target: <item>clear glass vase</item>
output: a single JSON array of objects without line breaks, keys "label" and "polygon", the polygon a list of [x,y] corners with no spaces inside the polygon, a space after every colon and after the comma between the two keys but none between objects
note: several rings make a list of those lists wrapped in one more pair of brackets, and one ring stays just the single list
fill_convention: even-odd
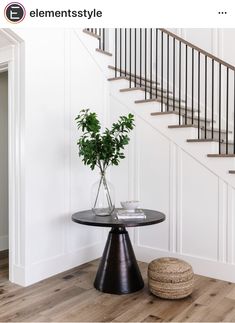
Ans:
[{"label": "clear glass vase", "polygon": [[92,210],[96,216],[106,216],[111,215],[115,208],[115,193],[113,185],[108,181],[107,182],[105,173],[101,173],[100,175],[100,179],[96,182],[93,184],[91,192],[91,202]]}]

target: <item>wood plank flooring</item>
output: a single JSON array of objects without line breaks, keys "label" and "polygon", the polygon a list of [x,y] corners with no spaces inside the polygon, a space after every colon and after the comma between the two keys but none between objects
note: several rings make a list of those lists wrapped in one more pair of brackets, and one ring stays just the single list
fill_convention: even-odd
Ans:
[{"label": "wood plank flooring", "polygon": [[143,263],[139,263],[145,282],[145,288],[138,292],[132,294],[119,296],[101,293],[93,288],[93,283],[97,269],[98,261],[93,261],[38,283],[32,286],[25,288],[13,284],[8,281],[8,267],[7,254],[0,253],[0,322],[119,322],[219,322],[223,321],[230,322],[235,322],[235,284],[196,275],[195,280],[195,289],[192,295],[186,299],[173,301],[160,299],[150,294],[147,288],[147,264]]}]

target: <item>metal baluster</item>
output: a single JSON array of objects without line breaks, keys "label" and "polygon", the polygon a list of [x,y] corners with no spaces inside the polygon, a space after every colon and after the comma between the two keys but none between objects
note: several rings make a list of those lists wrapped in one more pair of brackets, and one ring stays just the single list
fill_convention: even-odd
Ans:
[{"label": "metal baluster", "polygon": [[167,111],[169,111],[169,35],[167,35]]},{"label": "metal baluster", "polygon": [[206,140],[207,136],[207,56],[205,56],[205,136],[204,136]]},{"label": "metal baluster", "polygon": [[140,88],[142,85],[142,31],[141,27],[139,31],[140,33]]},{"label": "metal baluster", "polygon": [[194,123],[194,50],[192,47],[192,96],[191,94],[192,100],[192,114],[191,121],[193,125]]},{"label": "metal baluster", "polygon": [[134,83],[136,88],[136,72],[137,56],[137,40],[136,27],[135,29],[135,34],[134,32],[135,37],[133,38],[135,38],[134,49],[134,53],[135,57],[134,62],[135,66],[134,73],[135,74],[134,77]]},{"label": "metal baluster", "polygon": [[234,109],[233,114],[234,112],[233,123],[234,121],[233,130],[233,152],[235,155],[235,70],[234,72]]},{"label": "metal baluster", "polygon": [[129,86],[131,89],[131,83],[132,75],[131,77],[132,62],[131,63],[132,55],[132,47],[131,49],[132,43],[132,30],[130,27],[129,34],[129,43],[130,47],[129,56],[130,63],[129,74]]},{"label": "metal baluster", "polygon": [[211,111],[212,115],[212,134],[211,136],[213,140],[214,136],[214,58],[212,61],[212,107]]},{"label": "metal baluster", "polygon": [[164,65],[163,56],[163,48],[164,40],[163,36],[164,36],[163,32],[161,32],[161,112],[163,112],[163,74],[164,70],[163,69]]},{"label": "metal baluster", "polygon": [[105,30],[103,27],[103,51],[105,51],[105,39],[106,41],[105,36]]},{"label": "metal baluster", "polygon": [[156,75],[155,75],[156,91],[156,99],[158,96],[158,29],[156,29],[156,50],[155,48],[156,54],[156,63],[155,61],[156,66],[155,66],[156,68],[156,72],[155,70]]},{"label": "metal baluster", "polygon": [[185,51],[185,124],[187,124],[187,94],[188,78],[188,47],[186,44]]},{"label": "metal baluster", "polygon": [[127,74],[127,29],[125,28],[124,38],[126,38],[124,40],[125,54],[124,53],[125,57],[125,78]]},{"label": "metal baluster", "polygon": [[147,30],[145,27],[145,99],[147,99]]},{"label": "metal baluster", "polygon": [[200,52],[198,52],[198,139],[200,139]]},{"label": "metal baluster", "polygon": [[175,38],[173,38],[173,111],[175,111],[175,87],[176,79],[175,75],[176,77],[175,73],[176,75],[175,70]]},{"label": "metal baluster", "polygon": [[181,40],[179,43],[179,126],[181,123]]},{"label": "metal baluster", "polygon": [[99,28],[99,49],[101,49],[101,28]]},{"label": "metal baluster", "polygon": [[150,99],[152,99],[152,27],[150,30]]},{"label": "metal baluster", "polygon": [[227,66],[227,75],[226,92],[226,154],[228,154],[228,126],[229,109],[229,69]]},{"label": "metal baluster", "polygon": [[117,77],[117,28],[115,28],[115,77]]},{"label": "metal baluster", "polygon": [[221,154],[221,63],[219,63],[219,154]]},{"label": "metal baluster", "polygon": [[122,29],[120,28],[119,32],[119,36],[120,40],[119,38],[120,43],[119,47],[120,53],[120,76],[122,76]]}]

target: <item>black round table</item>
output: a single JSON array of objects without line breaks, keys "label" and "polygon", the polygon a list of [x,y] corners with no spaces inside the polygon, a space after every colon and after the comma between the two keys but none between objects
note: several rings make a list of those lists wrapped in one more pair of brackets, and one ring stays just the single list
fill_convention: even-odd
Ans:
[{"label": "black round table", "polygon": [[135,256],[126,227],[131,227],[144,226],[156,224],[165,221],[165,216],[163,213],[147,209],[143,209],[146,216],[145,218],[118,220],[116,217],[117,208],[112,215],[103,217],[97,216],[90,210],[78,212],[72,215],[72,220],[77,223],[85,225],[103,227],[111,227],[103,254],[99,266],[94,283],[95,288],[103,292],[113,294],[125,294],[135,292],[143,288],[144,284]]}]

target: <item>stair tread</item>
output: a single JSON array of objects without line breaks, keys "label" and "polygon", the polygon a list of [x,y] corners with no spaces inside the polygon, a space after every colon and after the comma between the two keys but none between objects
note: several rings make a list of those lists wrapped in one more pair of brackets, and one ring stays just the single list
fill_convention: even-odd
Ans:
[{"label": "stair tread", "polygon": [[208,157],[235,157],[235,154],[207,154]]},{"label": "stair tread", "polygon": [[[119,68],[115,68],[115,66],[109,65],[108,64],[108,68],[114,70],[118,71],[116,72],[121,72],[122,74],[131,75],[131,77],[135,78],[136,76],[136,79],[140,79],[140,76],[138,75],[132,74],[134,73],[129,73],[128,71],[124,72],[126,71]],[[152,81],[150,79],[146,78],[146,82],[150,83],[151,82],[153,86],[155,84],[157,83],[153,80]],[[141,77],[141,79],[143,82],[143,83],[145,82],[145,78],[143,77]],[[161,83],[157,82],[158,85],[161,85],[159,84]]]},{"label": "stair tread", "polygon": [[[128,91],[128,89],[134,89],[141,88],[144,92],[145,90],[145,80],[143,77],[141,78],[142,82],[140,84],[140,77],[138,76],[136,76],[136,81],[135,79],[135,75],[131,73],[131,81],[133,84],[135,81],[136,85],[137,86],[126,88],[127,90],[125,91]],[[151,93],[152,91],[153,96],[156,92],[156,82],[152,81],[152,86],[150,86],[150,81],[151,80],[147,79],[146,83],[146,91],[147,93]],[[161,92],[166,93],[167,93],[167,89],[163,88],[163,89],[161,88],[160,83],[157,83],[157,92],[159,92],[159,96],[160,96]],[[170,90],[168,91],[169,95],[169,100],[171,100],[173,99],[172,94],[174,93]],[[130,78],[128,77],[129,73],[130,72],[126,72],[126,74],[127,76],[124,75],[125,79],[129,81],[130,81]],[[116,76],[115,79],[118,77],[122,78],[122,75],[118,75],[120,76]],[[182,99],[181,102],[183,103],[186,101]],[[121,70],[117,68],[117,72],[119,72]],[[109,66],[109,68],[116,69],[113,67]],[[122,71],[122,74],[125,74],[125,72],[126,71]],[[179,101],[179,99],[175,98],[176,101]]]},{"label": "stair tread", "polygon": [[[145,87],[144,86],[140,87],[142,86],[135,86],[137,87],[132,87],[124,88],[120,89],[120,92],[127,92],[131,91],[140,90],[144,92],[145,91]],[[173,98],[171,93],[169,93],[168,96],[169,101],[173,101]],[[166,101],[167,99],[167,93],[168,92],[164,91],[163,97]],[[175,101],[175,102],[179,103],[179,100],[176,96]],[[149,100],[156,99],[158,98],[151,98],[147,99],[143,99],[145,100]],[[156,91],[154,90],[152,94],[153,95],[155,95]],[[182,104],[183,104],[186,102],[183,100],[181,100]],[[161,92],[161,91],[158,87],[158,92],[162,93]],[[149,87],[148,86],[148,90],[147,92],[150,93],[149,91],[150,91]],[[161,98],[161,95],[159,95],[159,98]],[[161,101],[160,99],[157,100]]]},{"label": "stair tread", "polygon": [[128,80],[127,77],[123,76],[118,76],[120,77],[114,77],[108,78],[108,81],[123,80],[122,79]]},{"label": "stair tread", "polygon": [[83,32],[99,40],[101,37],[98,35],[85,29],[84,28]]},{"label": "stair tread", "polygon": [[[190,142],[215,142],[219,143],[219,140],[217,139],[213,139],[209,138],[207,139],[188,139],[185,141]],[[221,140],[220,143],[224,145],[226,145],[226,141],[225,140]],[[228,141],[229,146],[230,145],[234,145],[234,142],[232,141]]]},{"label": "stair tread", "polygon": [[[162,112],[152,112],[151,115],[154,116],[163,115],[170,114],[174,114],[179,115],[179,112],[177,111],[166,111]],[[204,117],[200,117],[200,121],[204,122],[206,121]],[[193,120],[198,120],[198,116],[193,116]],[[186,116],[186,114],[182,113],[181,112],[181,116],[184,117]],[[187,117],[187,118],[192,119],[192,115],[189,116],[188,114]],[[212,120],[208,118],[207,121],[208,122],[212,122],[212,121]],[[213,121],[214,122],[215,122],[215,120]]]},{"label": "stair tread", "polygon": [[[189,124],[185,124],[181,125],[169,125],[168,128],[184,128],[188,127],[197,128],[198,130],[198,126],[197,125]],[[213,131],[215,132],[219,132],[219,129],[218,128],[214,128]],[[226,130],[221,129],[222,134],[223,133],[226,133]],[[212,128],[207,128],[207,131],[212,131]],[[199,128],[203,130],[206,128],[201,126]],[[232,133],[232,131],[229,131],[229,133]]]},{"label": "stair tread", "polygon": [[96,51],[100,53],[104,54],[108,56],[112,56],[112,53],[106,51],[99,48],[96,48]]},{"label": "stair tread", "polygon": [[[155,98],[147,99],[136,100],[135,103],[141,103],[154,102],[154,101],[158,102],[160,101],[161,103],[161,98],[159,95],[159,98]],[[179,102],[179,99],[175,98],[175,101],[178,102]],[[169,97],[169,100],[172,101],[174,101],[172,100],[174,99]],[[182,106],[181,106],[182,109],[186,107]],[[182,103],[186,101],[181,101]],[[189,107],[188,110],[191,110]],[[164,95],[163,98],[165,98]]]},{"label": "stair tread", "polygon": [[[120,92],[125,92],[138,90],[145,91],[145,87],[143,86],[134,86],[136,87],[132,87],[124,88],[120,89]],[[160,91],[159,87],[158,90],[159,91]],[[151,92],[146,91],[149,93]],[[129,79],[126,77],[125,77],[125,78]],[[166,91],[163,92],[166,93]]]},{"label": "stair tread", "polygon": [[[145,103],[156,102],[161,103],[161,100],[157,98],[152,98],[154,99],[146,99],[136,100],[135,103],[138,104]],[[187,111],[190,112],[198,112],[198,110],[196,109],[192,110],[191,107],[187,107]],[[185,106],[181,106],[180,109],[182,110],[186,110],[186,107]],[[173,109],[173,103],[172,105],[170,102],[169,107],[172,107]],[[179,107],[178,105],[177,107],[178,104],[175,107],[178,111]],[[176,101],[177,103],[179,102],[177,101]],[[165,104],[164,101],[163,103]]]}]

